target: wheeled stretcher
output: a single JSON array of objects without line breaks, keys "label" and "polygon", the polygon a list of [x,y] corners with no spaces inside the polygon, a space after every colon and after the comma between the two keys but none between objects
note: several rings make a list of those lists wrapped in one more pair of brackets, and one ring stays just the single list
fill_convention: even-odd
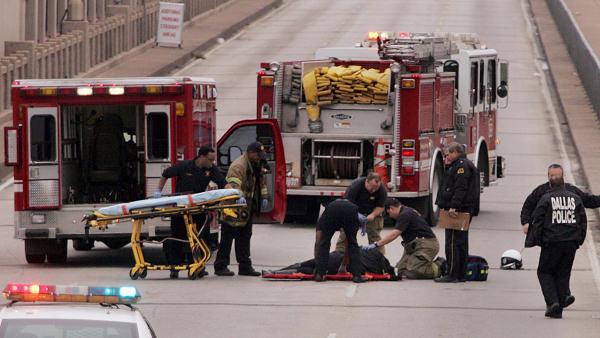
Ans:
[{"label": "wheeled stretcher", "polygon": [[[211,255],[211,251],[203,240],[198,237],[198,226],[193,220],[194,215],[205,213],[211,213],[216,217],[222,218],[224,214],[230,217],[244,219],[248,217],[245,204],[234,204],[241,196],[241,192],[236,189],[219,189],[196,194],[173,196],[124,203],[98,209],[84,218],[87,235],[90,228],[107,229],[110,224],[132,221],[131,245],[135,260],[135,265],[131,268],[129,275],[131,279],[146,278],[148,270],[188,270],[188,279],[195,279],[199,277]],[[189,245],[191,250],[193,262],[189,264],[173,265],[157,265],[145,261],[141,245],[143,241],[141,239],[142,226],[145,220],[158,217],[170,217],[173,216],[181,216],[185,223]],[[168,238],[164,240],[178,240],[173,238]]]}]

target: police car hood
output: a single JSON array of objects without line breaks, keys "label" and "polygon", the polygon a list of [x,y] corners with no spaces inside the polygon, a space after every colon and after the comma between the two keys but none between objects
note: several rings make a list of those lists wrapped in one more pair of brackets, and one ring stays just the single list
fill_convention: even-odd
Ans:
[{"label": "police car hood", "polygon": [[134,311],[122,305],[117,308],[102,307],[98,304],[69,305],[61,304],[21,304],[17,303],[9,307],[4,307],[0,312],[0,321],[7,319],[57,319],[105,321],[131,323],[135,323],[140,320],[141,316],[138,311]]}]

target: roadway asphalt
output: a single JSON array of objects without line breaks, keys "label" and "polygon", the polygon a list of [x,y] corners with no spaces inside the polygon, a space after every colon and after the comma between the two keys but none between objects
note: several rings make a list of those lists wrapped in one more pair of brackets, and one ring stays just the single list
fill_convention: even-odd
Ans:
[{"label": "roadway asphalt", "polygon": [[[160,336],[263,337],[394,337],[404,334],[416,337],[524,337],[540,336],[563,337],[597,337],[600,327],[600,298],[592,267],[597,264],[588,242],[579,250],[572,275],[572,290],[578,301],[565,312],[563,320],[544,319],[544,304],[536,276],[538,249],[524,250],[524,269],[520,271],[499,270],[500,255],[505,249],[522,249],[523,238],[518,217],[521,203],[531,188],[546,180],[545,169],[552,162],[566,163],[569,179],[578,173],[571,171],[568,158],[569,144],[563,138],[546,89],[523,1],[464,0],[380,1],[352,0],[300,0],[287,2],[284,6],[183,70],[181,74],[214,77],[219,85],[218,132],[220,136],[234,121],[255,116],[256,73],[259,61],[309,59],[316,48],[328,46],[348,46],[363,39],[368,30],[477,32],[489,46],[498,50],[502,58],[511,61],[510,106],[499,112],[499,153],[508,158],[508,176],[483,194],[482,213],[474,221],[470,236],[470,252],[488,258],[492,268],[488,282],[442,285],[427,281],[375,282],[358,285],[345,282],[273,282],[247,277],[224,278],[211,275],[199,281],[169,281],[166,272],[150,272],[147,280],[130,281],[126,272],[132,260],[129,248],[113,251],[100,248],[91,252],[70,252],[69,264],[59,267],[26,265],[23,253],[23,243],[12,239],[12,206],[10,188],[0,193],[0,270],[0,285],[9,281],[36,281],[54,283],[137,285],[143,296],[140,306]],[[252,258],[257,268],[281,267],[311,257],[314,232],[312,226],[278,225],[257,225],[254,229]],[[402,249],[399,243],[391,243],[386,256],[394,263],[401,257]],[[161,255],[158,247],[148,246],[151,257]],[[443,241],[443,233],[437,228],[435,233]]]}]

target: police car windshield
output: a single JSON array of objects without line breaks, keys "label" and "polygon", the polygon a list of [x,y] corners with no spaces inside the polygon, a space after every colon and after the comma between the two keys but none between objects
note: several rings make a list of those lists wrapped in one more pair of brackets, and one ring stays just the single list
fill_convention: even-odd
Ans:
[{"label": "police car windshield", "polygon": [[69,338],[73,337],[106,338],[138,338],[138,331],[135,323],[112,322],[108,321],[80,320],[56,319],[3,319],[0,328],[0,337],[27,338]]}]

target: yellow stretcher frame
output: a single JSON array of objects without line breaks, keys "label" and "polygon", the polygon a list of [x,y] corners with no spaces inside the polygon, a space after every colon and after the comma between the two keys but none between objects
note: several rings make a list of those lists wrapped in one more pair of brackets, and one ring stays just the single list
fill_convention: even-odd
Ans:
[{"label": "yellow stretcher frame", "polygon": [[[111,224],[127,221],[132,221],[131,245],[135,261],[135,265],[129,270],[129,275],[132,280],[146,279],[148,270],[187,270],[189,279],[194,280],[203,276],[202,272],[211,256],[211,251],[203,240],[197,236],[197,226],[194,222],[192,216],[210,211],[216,211],[220,217],[224,213],[242,218],[248,217],[247,213],[243,210],[237,213],[232,210],[236,209],[246,209],[246,204],[226,204],[222,203],[237,200],[241,196],[234,195],[224,197],[206,202],[181,207],[175,206],[156,208],[149,210],[132,211],[130,214],[114,216],[105,215],[95,212],[85,217],[86,223],[86,234],[91,227],[105,230]],[[141,237],[142,227],[145,220],[158,217],[167,217],[169,216],[182,216],[184,220],[193,263],[176,265],[162,265],[149,263],[145,260],[141,245]],[[196,254],[200,252],[201,258]]]}]

